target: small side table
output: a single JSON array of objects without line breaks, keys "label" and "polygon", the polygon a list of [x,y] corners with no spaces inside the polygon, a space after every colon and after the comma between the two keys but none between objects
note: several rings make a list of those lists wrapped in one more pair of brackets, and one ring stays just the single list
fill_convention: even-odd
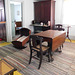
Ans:
[{"label": "small side table", "polygon": [[4,59],[0,60],[0,75],[13,75],[13,72],[17,70],[18,69],[16,69],[10,65],[4,60],[2,60]]},{"label": "small side table", "polygon": [[69,28],[72,26],[67,26],[67,36],[66,36],[70,41],[71,43],[71,39],[69,37]]}]

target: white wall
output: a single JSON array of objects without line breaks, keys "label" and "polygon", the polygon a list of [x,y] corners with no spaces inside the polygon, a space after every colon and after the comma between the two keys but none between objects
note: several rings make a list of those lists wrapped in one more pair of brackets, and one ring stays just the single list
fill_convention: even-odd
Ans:
[{"label": "white wall", "polygon": [[63,16],[63,1],[65,0],[56,0],[55,5],[55,24],[59,24],[57,23],[62,24]]},{"label": "white wall", "polygon": [[14,11],[15,19],[17,21],[21,21],[21,16],[22,18],[21,13],[21,4],[17,5],[14,5],[14,9],[15,13]]},{"label": "white wall", "polygon": [[[64,0],[56,0],[55,11],[55,24],[63,24],[63,6]],[[75,32],[74,34],[75,30],[75,25],[72,25],[69,29],[69,35],[70,39],[75,40]],[[64,27],[67,34],[67,25],[65,23]]]},{"label": "white wall", "polygon": [[[23,27],[25,27],[30,28],[31,21],[34,20],[34,9],[33,4],[33,0],[24,0],[26,1],[22,4],[24,5],[23,10]],[[31,28],[31,29],[32,29],[33,28]]]},{"label": "white wall", "polygon": [[71,26],[69,30],[70,30],[70,31],[69,35],[72,40],[75,40],[75,25],[74,25],[72,26]]},{"label": "white wall", "polygon": [[[31,27],[30,26],[32,20],[34,20],[34,7],[33,2],[37,0],[5,0],[6,10],[6,24],[7,38],[7,42],[13,41],[12,40],[12,35],[11,26],[11,22],[10,9],[10,1],[22,2],[23,4],[23,27],[26,27],[31,29],[32,30],[34,29]],[[8,29],[9,29],[9,30],[8,31]]]},{"label": "white wall", "polygon": [[10,1],[9,0],[5,0],[5,4],[6,14],[6,32],[7,42],[10,42],[12,39],[12,30],[11,27],[12,29],[11,24],[11,18],[10,13],[11,15],[10,8]]}]

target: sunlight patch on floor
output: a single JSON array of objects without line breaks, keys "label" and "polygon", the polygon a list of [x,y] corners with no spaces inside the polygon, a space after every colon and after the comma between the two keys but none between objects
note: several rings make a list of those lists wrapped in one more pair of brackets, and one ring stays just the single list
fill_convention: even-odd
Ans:
[{"label": "sunlight patch on floor", "polygon": [[10,44],[12,43],[5,42],[3,43],[2,44],[1,42],[0,47],[5,46]]},{"label": "sunlight patch on floor", "polygon": [[15,70],[14,75],[23,75],[21,74],[20,74],[17,70],[16,72]]},{"label": "sunlight patch on floor", "polygon": [[[68,39],[64,40],[67,42],[70,42],[70,40]],[[71,43],[75,43],[75,40],[71,40]]]}]

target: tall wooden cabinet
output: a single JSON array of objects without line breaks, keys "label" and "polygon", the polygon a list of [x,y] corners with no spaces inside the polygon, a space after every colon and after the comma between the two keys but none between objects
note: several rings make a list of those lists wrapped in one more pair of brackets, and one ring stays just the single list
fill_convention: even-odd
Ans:
[{"label": "tall wooden cabinet", "polygon": [[44,1],[34,2],[34,19],[36,23],[38,23],[42,22],[47,24],[48,21],[51,21],[51,28],[52,30],[55,24],[55,1],[54,0],[50,0],[48,1]]},{"label": "tall wooden cabinet", "polygon": [[6,0],[0,0],[0,38],[4,40],[6,40],[6,23],[5,20],[6,22],[5,11],[5,5],[4,1]]}]

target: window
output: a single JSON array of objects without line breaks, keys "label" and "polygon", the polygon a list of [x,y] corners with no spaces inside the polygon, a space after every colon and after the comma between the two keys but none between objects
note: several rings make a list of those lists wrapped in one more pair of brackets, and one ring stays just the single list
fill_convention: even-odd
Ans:
[{"label": "window", "polygon": [[71,25],[75,25],[75,0],[64,0],[63,13],[63,24]]}]

